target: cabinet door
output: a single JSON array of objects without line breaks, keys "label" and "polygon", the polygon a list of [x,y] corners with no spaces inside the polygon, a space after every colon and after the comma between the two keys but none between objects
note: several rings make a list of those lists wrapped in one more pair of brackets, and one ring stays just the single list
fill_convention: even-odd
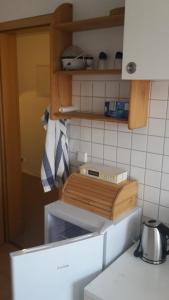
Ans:
[{"label": "cabinet door", "polygon": [[[123,49],[124,55],[122,77],[124,79],[147,79],[162,80],[169,79],[169,7],[169,1],[167,0],[159,1],[161,0],[126,0],[125,13],[124,42],[124,47]],[[132,64],[130,70],[132,73],[130,74],[127,70],[127,65],[132,62],[136,63],[135,64],[136,69],[134,72],[134,67]]]},{"label": "cabinet door", "polygon": [[44,246],[40,246],[36,248],[22,250],[11,254],[11,260],[13,300],[83,300],[84,288],[90,282],[102,271],[103,257],[103,243],[104,235],[99,235],[87,236],[87,235],[80,238],[76,238],[50,244]]}]

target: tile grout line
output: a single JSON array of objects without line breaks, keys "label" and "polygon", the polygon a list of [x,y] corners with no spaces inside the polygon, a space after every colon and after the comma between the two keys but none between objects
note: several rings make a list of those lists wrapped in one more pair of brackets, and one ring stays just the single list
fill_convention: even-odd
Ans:
[{"label": "tile grout line", "polygon": [[143,191],[143,201],[142,214],[142,218],[144,214],[145,198],[145,190],[146,176],[147,168],[146,170],[147,162],[147,158],[148,148],[148,144],[149,128],[149,122],[150,106],[150,101],[152,89],[152,84],[151,86],[149,95],[148,104],[148,116],[147,121],[148,125],[147,123],[148,128],[147,129],[146,142],[146,146],[145,151],[146,149],[145,153],[146,151],[145,166],[144,180]]},{"label": "tile grout line", "polygon": [[161,200],[162,186],[162,182],[163,172],[164,174],[163,169],[164,162],[165,150],[165,141],[166,137],[167,123],[167,114],[169,105],[168,101],[169,103],[169,83],[168,86],[168,94],[167,101],[166,116],[165,123],[164,138],[163,149],[162,160],[161,173],[160,188],[159,202],[158,211],[158,219],[159,217],[160,212]]}]

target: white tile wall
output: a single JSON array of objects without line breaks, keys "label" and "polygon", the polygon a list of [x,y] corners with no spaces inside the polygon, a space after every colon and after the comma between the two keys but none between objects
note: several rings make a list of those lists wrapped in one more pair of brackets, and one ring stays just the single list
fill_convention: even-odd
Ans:
[{"label": "white tile wall", "polygon": [[[152,81],[151,86],[148,124],[146,128],[132,130],[128,130],[127,125],[97,121],[79,120],[71,120],[70,131],[70,145],[71,157],[75,158],[76,151],[87,151],[89,156],[89,160],[109,165],[122,167],[128,170],[129,176],[137,179],[139,183],[138,200],[138,205],[143,208],[143,215],[159,219],[169,224],[169,98],[168,94],[169,88],[169,81]],[[73,98],[79,108],[83,111],[90,111],[104,113],[104,102],[106,98],[112,99],[121,98],[129,99],[129,87],[130,85],[128,81],[121,81],[117,78],[110,76],[102,79],[98,77],[91,78],[78,76],[73,81]]]}]

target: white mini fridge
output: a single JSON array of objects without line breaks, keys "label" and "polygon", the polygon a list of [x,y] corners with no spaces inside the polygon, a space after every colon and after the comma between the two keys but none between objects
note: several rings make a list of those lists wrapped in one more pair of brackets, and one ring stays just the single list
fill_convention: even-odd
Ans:
[{"label": "white mini fridge", "polygon": [[45,241],[44,245],[10,253],[11,263],[12,289],[13,300],[83,300],[84,287],[92,280],[107,266],[129,247],[138,237],[140,225],[140,209],[136,208],[130,211],[114,222],[95,214],[60,201],[51,203],[45,207]]}]

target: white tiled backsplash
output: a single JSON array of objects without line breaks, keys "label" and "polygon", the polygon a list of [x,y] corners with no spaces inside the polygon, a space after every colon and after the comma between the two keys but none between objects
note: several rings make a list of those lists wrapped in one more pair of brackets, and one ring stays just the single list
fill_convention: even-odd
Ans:
[{"label": "white tiled backsplash", "polygon": [[[71,160],[75,160],[77,151],[87,152],[90,160],[94,162],[99,162],[109,166],[113,165],[125,168],[128,172],[130,176],[138,180],[139,184],[138,205],[143,208],[143,215],[154,218],[159,218],[161,221],[169,223],[169,104],[169,81],[153,81],[151,85],[149,107],[149,115],[147,127],[129,131],[127,125],[98,121],[82,120],[71,120],[70,127],[70,142]],[[119,98],[128,99],[130,82],[126,81],[122,81],[117,77],[110,76],[101,78],[97,77],[79,77],[74,77],[73,84],[73,103],[78,106],[81,111],[103,113],[105,99],[114,99]]]}]

